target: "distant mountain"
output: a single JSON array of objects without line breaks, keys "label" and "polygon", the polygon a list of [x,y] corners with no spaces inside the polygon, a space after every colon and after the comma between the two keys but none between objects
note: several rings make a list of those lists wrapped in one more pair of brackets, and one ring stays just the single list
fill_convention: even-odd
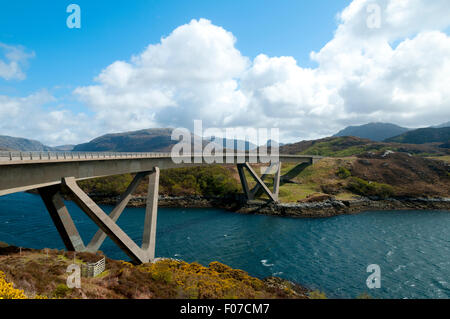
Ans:
[{"label": "distant mountain", "polygon": [[7,136],[0,136],[0,148],[5,150],[26,151],[49,151],[53,150],[51,147],[44,145],[38,141],[22,138]]},{"label": "distant mountain", "polygon": [[[123,133],[109,134],[101,136],[87,143],[76,145],[73,149],[73,151],[101,152],[103,151],[126,152],[169,152],[178,141],[170,139],[173,129],[169,128],[157,128],[155,129],[148,129]],[[230,142],[234,147],[234,149],[243,150],[251,150],[256,148],[257,146],[252,143],[239,140],[228,140],[224,138],[216,138],[214,142],[224,148],[227,148],[227,142]],[[211,142],[211,137],[202,139],[203,147]],[[191,142],[194,142],[192,135]]]},{"label": "distant mountain", "polygon": [[433,126],[433,128],[441,128],[450,127],[450,121],[439,125]]},{"label": "distant mountain", "polygon": [[274,146],[275,148],[276,146],[280,147],[286,144],[282,143],[280,143],[274,140],[270,140],[272,139],[268,140],[266,144],[264,146],[270,147]]},{"label": "distant mountain", "polygon": [[437,143],[448,143],[450,140],[450,127],[445,127],[441,128],[424,128],[413,130],[391,138],[387,139],[386,142],[392,142],[414,144]]},{"label": "distant mountain", "polygon": [[240,151],[249,151],[257,148],[257,146],[251,142],[237,139],[230,140],[230,139],[216,137],[214,140],[212,137],[208,137],[203,140],[207,143],[211,142],[209,141],[214,141],[215,144],[217,144],[225,149],[229,147],[226,146],[229,144],[233,146],[231,149],[235,148],[233,149]]},{"label": "distant mountain", "polygon": [[60,146],[53,147],[51,148],[55,151],[64,151],[68,152],[72,151],[75,146],[76,145],[62,145]]},{"label": "distant mountain", "polygon": [[388,123],[370,123],[365,125],[355,126],[350,126],[340,131],[333,136],[335,137],[352,136],[375,141],[382,141],[387,139],[391,137],[397,136],[410,130],[410,129],[398,126],[394,124]]},{"label": "distant mountain", "polygon": [[157,128],[155,129],[150,129],[128,132],[103,135],[87,143],[76,145],[73,149],[73,151],[100,152],[104,151],[119,152],[168,152],[178,141],[171,140],[171,136],[173,129],[167,128]]}]

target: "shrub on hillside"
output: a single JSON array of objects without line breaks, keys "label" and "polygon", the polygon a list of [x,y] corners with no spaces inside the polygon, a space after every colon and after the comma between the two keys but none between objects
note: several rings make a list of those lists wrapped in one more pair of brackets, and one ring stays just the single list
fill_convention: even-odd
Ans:
[{"label": "shrub on hillside", "polygon": [[388,198],[394,194],[394,190],[392,186],[385,184],[374,182],[369,182],[357,177],[353,177],[349,183],[347,188],[352,192],[364,196],[376,196],[382,198]]},{"label": "shrub on hillside", "polygon": [[121,175],[110,176],[102,178],[91,179],[82,181],[79,182],[80,187],[85,191],[92,194],[100,195],[117,196],[123,193],[134,178],[131,174],[125,174]]},{"label": "shrub on hillside", "polygon": [[236,193],[239,191],[239,184],[228,169],[220,166],[206,166],[204,167],[182,168],[165,170],[161,173],[160,184],[160,192],[164,194],[175,195],[192,195],[190,194],[209,196],[224,196]]},{"label": "shrub on hillside", "polygon": [[23,290],[17,289],[14,288],[12,283],[7,282],[5,278],[5,274],[4,273],[0,271],[0,299],[27,299],[26,295],[25,295]]},{"label": "shrub on hillside", "polygon": [[336,174],[339,178],[344,179],[345,179],[351,176],[351,172],[347,169],[344,167],[339,167],[337,172]]}]

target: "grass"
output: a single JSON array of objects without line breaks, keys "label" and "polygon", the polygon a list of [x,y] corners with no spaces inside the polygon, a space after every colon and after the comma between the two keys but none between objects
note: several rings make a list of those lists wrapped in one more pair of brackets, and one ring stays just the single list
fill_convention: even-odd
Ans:
[{"label": "grass", "polygon": [[431,159],[439,160],[443,161],[447,163],[450,163],[450,155],[445,155],[447,156],[442,156],[428,157]]},{"label": "grass", "polygon": [[317,155],[321,156],[344,157],[352,156],[356,155],[371,151],[374,152],[384,151],[388,149],[392,149],[392,146],[382,145],[367,145],[365,144],[349,146],[340,145],[347,140],[344,138],[337,138],[330,141],[326,141],[320,142],[315,144],[303,151],[298,154],[301,155]]},{"label": "grass", "polygon": [[288,184],[283,185],[280,189],[279,198],[282,203],[286,203],[295,202],[299,200],[304,199],[311,195],[318,193],[318,186],[311,183],[306,185]]}]

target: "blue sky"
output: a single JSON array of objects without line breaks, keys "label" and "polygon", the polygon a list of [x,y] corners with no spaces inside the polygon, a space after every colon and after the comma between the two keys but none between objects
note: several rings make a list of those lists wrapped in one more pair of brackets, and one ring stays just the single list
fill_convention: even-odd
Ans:
[{"label": "blue sky", "polygon": [[[6,55],[13,47],[29,57],[18,60],[22,77],[9,78],[0,74],[0,120],[11,105],[27,113],[47,114],[47,118],[38,116],[36,126],[31,129],[28,118],[15,117],[14,125],[0,124],[0,134],[38,138],[49,144],[79,143],[104,133],[159,126],[190,125],[175,117],[169,120],[163,113],[177,111],[186,122],[201,118],[211,126],[259,126],[248,120],[253,118],[267,126],[285,126],[287,131],[282,133],[286,140],[315,138],[328,135],[349,124],[360,124],[371,121],[388,121],[412,127],[436,124],[438,111],[448,108],[447,96],[436,86],[426,88],[435,95],[424,98],[418,90],[415,96],[407,96],[407,86],[421,78],[410,79],[408,83],[387,83],[389,79],[400,79],[401,73],[386,57],[396,58],[399,44],[411,39],[417,47],[407,48],[409,52],[419,50],[411,56],[423,59],[423,46],[430,41],[444,42],[448,34],[448,1],[436,0],[425,17],[421,17],[426,1],[405,0],[412,3],[404,7],[392,9],[393,0],[320,0],[175,1],[105,1],[101,0],[51,1],[2,0],[0,15],[0,60],[12,67],[11,61]],[[164,38],[172,38],[172,31],[186,25],[185,37],[180,39],[179,56],[184,55],[183,41],[201,42],[203,37],[209,37],[205,51],[214,43],[216,60],[210,63],[214,68],[203,72],[214,74],[221,66],[222,53],[227,57],[229,46],[213,42],[218,39],[229,40],[222,29],[236,39],[230,59],[230,68],[223,71],[224,79],[210,78],[216,84],[202,88],[201,95],[189,100],[177,98],[186,95],[186,86],[150,77],[157,70],[172,71],[168,65],[157,65],[157,56],[173,56],[172,49],[164,46],[144,65],[136,66],[131,57],[140,57],[150,44],[157,45]],[[367,5],[380,2],[382,25],[379,31],[366,34],[359,22],[368,15]],[[71,2],[81,6],[81,29],[69,29],[66,25],[66,8]],[[123,99],[134,103],[111,105],[111,118],[103,104],[105,100],[118,101]],[[418,96],[422,98],[413,115],[404,105]],[[122,68],[116,69],[116,61],[122,61],[136,74],[128,79]],[[393,88],[388,97],[372,93],[386,86]],[[209,23],[201,25],[201,32],[197,34],[193,20],[207,19]],[[116,70],[104,76],[104,82],[93,80],[109,67]],[[115,113],[124,109],[124,123],[112,125],[120,116]],[[92,126],[77,130],[77,121],[92,122]],[[144,89],[156,93],[150,97],[135,90],[147,85]],[[125,80],[127,87],[118,89],[111,82]],[[444,64],[445,51],[439,51],[436,63]],[[375,79],[372,71],[379,68],[387,74]],[[423,109],[427,103],[439,103],[427,113]],[[198,78],[185,79],[195,87],[201,84]],[[370,92],[374,104],[362,107]],[[410,62],[412,70],[423,67],[417,60]],[[53,121],[67,123],[65,131],[58,125],[48,125]],[[232,108],[246,113],[239,116],[229,115]],[[220,109],[216,115],[207,113],[208,108]],[[133,125],[127,126],[125,120],[140,119]],[[281,110],[288,112],[290,116],[272,114]],[[149,100],[139,106],[133,107],[140,103],[143,96]],[[348,67],[348,60],[360,65]],[[334,112],[339,116],[330,117],[324,114]],[[312,51],[318,53],[314,59],[309,58]],[[442,74],[433,74],[437,83]],[[374,87],[362,87],[362,83],[369,83]],[[255,71],[265,69],[264,76]],[[261,54],[269,59],[257,59]],[[267,82],[262,88],[254,86]],[[448,118],[448,111],[440,115]],[[342,17],[337,16],[342,12],[348,12]],[[233,102],[224,106],[224,100]],[[217,87],[227,88],[218,92]]]}]

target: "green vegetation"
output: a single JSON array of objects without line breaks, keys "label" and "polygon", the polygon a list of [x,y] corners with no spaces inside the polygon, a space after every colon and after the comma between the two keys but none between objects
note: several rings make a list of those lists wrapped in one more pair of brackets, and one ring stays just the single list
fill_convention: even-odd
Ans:
[{"label": "green vegetation", "polygon": [[357,177],[353,177],[348,185],[348,189],[354,193],[364,196],[375,196],[383,198],[388,198],[394,194],[394,189],[392,186],[385,184],[374,182],[369,182]]},{"label": "green vegetation", "polygon": [[430,157],[430,159],[433,159],[443,161],[447,163],[450,163],[450,155],[446,155],[448,156],[440,156],[434,157]]},{"label": "green vegetation", "polygon": [[349,142],[349,139],[346,137],[341,137],[314,143],[313,145],[302,151],[298,154],[307,155],[329,156],[338,157],[344,157],[357,155],[362,154],[366,152],[375,152],[384,151],[388,149],[393,149],[389,145],[385,145],[381,143],[368,143],[363,140],[358,140]]},{"label": "green vegetation", "polygon": [[123,193],[131,182],[134,177],[130,174],[123,174],[125,175],[110,176],[102,178],[98,178],[94,179],[86,180],[79,182],[80,187],[87,192],[96,194],[103,195],[117,196]]},{"label": "green vegetation", "polygon": [[423,128],[407,132],[395,137],[390,138],[385,141],[389,142],[405,143],[414,144],[437,143],[447,143],[450,139],[450,127],[445,127],[443,128]]},{"label": "green vegetation", "polygon": [[175,195],[188,195],[190,194],[208,196],[224,196],[236,193],[240,191],[240,185],[237,179],[232,176],[233,171],[226,167],[218,166],[202,166],[204,167],[187,168],[171,169],[162,171],[161,175],[160,184],[161,193]]},{"label": "green vegetation", "polygon": [[326,294],[317,290],[310,292],[309,295],[310,299],[327,299],[327,298]]},{"label": "green vegetation", "polygon": [[383,152],[389,150],[399,152],[405,152],[420,156],[426,156],[432,154],[429,156],[445,155],[449,153],[448,146],[446,149],[444,144],[439,146],[434,144],[411,144],[382,142],[378,142],[351,136],[345,136],[343,137],[332,137],[309,141],[304,141],[292,144],[288,144],[280,147],[280,153],[289,154],[315,155],[331,157],[344,157],[360,155],[367,152]]},{"label": "green vegetation", "polygon": [[56,288],[54,292],[54,296],[57,298],[61,298],[65,297],[70,290],[70,289],[66,284],[60,283]]},{"label": "green vegetation", "polygon": [[339,168],[336,174],[339,178],[344,179],[346,179],[351,176],[351,172],[347,169],[344,167],[339,167]]},{"label": "green vegetation", "polygon": [[[160,194],[176,196],[189,195],[199,195],[208,197],[215,196],[225,196],[240,192],[240,182],[233,176],[234,170],[223,166],[203,166],[199,167],[182,168],[162,170],[160,177]],[[99,195],[117,196],[123,193],[133,179],[133,175],[129,174],[120,175],[94,179],[79,182],[80,187],[87,193]],[[148,183],[145,179],[139,186],[136,191],[137,194],[146,194]]]}]

